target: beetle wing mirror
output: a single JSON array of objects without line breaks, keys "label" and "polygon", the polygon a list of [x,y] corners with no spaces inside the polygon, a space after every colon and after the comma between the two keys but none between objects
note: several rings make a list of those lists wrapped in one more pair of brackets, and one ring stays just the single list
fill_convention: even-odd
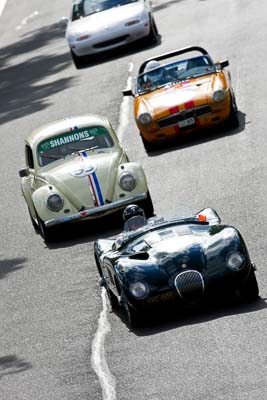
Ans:
[{"label": "beetle wing mirror", "polygon": [[29,175],[29,168],[22,168],[24,169],[20,169],[19,172],[19,176],[21,177],[25,177]]}]

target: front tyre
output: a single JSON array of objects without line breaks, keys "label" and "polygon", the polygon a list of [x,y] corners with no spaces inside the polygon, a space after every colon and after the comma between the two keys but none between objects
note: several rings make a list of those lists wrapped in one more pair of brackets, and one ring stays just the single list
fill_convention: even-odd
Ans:
[{"label": "front tyre", "polygon": [[234,129],[239,127],[238,110],[234,94],[233,93],[231,97],[230,114],[228,120],[228,124],[230,128]]},{"label": "front tyre", "polygon": [[78,69],[84,65],[84,57],[80,56],[77,56],[71,49],[71,54],[73,62],[76,68]]},{"label": "front tyre", "polygon": [[37,215],[38,226],[40,234],[46,243],[52,242],[54,238],[54,232],[53,228],[47,228],[41,218]]},{"label": "front tyre", "polygon": [[242,285],[239,290],[240,297],[245,301],[250,301],[257,300],[259,296],[259,290],[258,285],[255,274],[255,273],[252,267],[251,270],[251,271],[247,279]]},{"label": "front tyre", "polygon": [[150,142],[145,139],[141,133],[140,132],[141,139],[143,143],[145,149],[147,153],[148,153],[152,151],[157,149],[157,145],[156,143]]},{"label": "front tyre", "polygon": [[127,325],[132,328],[137,328],[141,326],[141,323],[142,321],[140,312],[137,311],[129,304],[125,295],[123,291],[121,294],[121,304],[126,321]]},{"label": "front tyre", "polygon": [[158,40],[159,35],[156,23],[152,15],[150,18],[150,29],[148,37],[147,37],[149,44],[155,44],[159,41]]}]

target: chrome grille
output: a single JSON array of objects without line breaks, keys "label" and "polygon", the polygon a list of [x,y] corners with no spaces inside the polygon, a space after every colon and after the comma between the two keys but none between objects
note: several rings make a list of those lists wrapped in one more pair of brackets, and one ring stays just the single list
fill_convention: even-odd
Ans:
[{"label": "chrome grille", "polygon": [[204,281],[202,275],[197,271],[188,270],[190,271],[185,271],[176,276],[175,281],[175,286],[180,297],[187,302],[194,302],[199,300],[202,295],[204,291]]},{"label": "chrome grille", "polygon": [[165,128],[169,126],[175,125],[180,121],[193,117],[195,118],[203,115],[211,113],[211,107],[208,105],[204,105],[206,106],[203,106],[191,109],[180,111],[179,113],[171,115],[165,118],[158,120],[158,124],[159,128]]}]

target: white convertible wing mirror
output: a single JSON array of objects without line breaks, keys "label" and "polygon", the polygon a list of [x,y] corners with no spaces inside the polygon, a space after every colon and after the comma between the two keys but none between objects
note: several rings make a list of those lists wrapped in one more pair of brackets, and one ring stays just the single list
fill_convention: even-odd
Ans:
[{"label": "white convertible wing mirror", "polygon": [[69,22],[69,18],[65,17],[62,17],[60,20],[61,23],[67,26]]}]

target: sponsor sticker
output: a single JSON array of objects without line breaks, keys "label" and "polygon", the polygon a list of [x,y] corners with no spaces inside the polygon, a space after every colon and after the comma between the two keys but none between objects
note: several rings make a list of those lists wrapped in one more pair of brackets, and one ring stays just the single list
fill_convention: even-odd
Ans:
[{"label": "sponsor sticker", "polygon": [[95,136],[107,133],[106,129],[100,126],[98,127],[83,128],[70,132],[64,133],[48,139],[42,142],[38,145],[38,152],[44,152],[53,148],[54,148],[65,145],[65,144],[70,143],[77,142],[81,141],[85,139],[89,139]]}]

